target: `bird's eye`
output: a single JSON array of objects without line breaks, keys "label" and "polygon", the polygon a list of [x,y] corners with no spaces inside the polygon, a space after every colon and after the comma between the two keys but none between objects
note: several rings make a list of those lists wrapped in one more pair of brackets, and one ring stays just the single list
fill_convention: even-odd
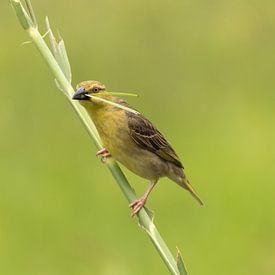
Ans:
[{"label": "bird's eye", "polygon": [[99,88],[97,87],[95,87],[91,90],[95,93],[99,92]]}]

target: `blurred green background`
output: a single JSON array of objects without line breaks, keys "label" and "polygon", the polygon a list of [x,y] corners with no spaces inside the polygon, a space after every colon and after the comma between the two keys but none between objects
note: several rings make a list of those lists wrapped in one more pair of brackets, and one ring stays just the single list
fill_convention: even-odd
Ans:
[{"label": "blurred green background", "polygon": [[[176,245],[180,248],[191,275],[212,274],[230,275],[275,274],[275,213],[274,209],[275,185],[274,167],[275,159],[275,1],[214,1],[197,0],[157,1],[95,1],[81,0],[74,2],[49,0],[45,1],[33,1],[41,31],[45,31],[44,16],[48,14],[54,28],[59,30],[65,40],[73,72],[73,84],[88,79],[100,80],[112,91],[136,91],[141,97],[128,100],[155,123],[173,145],[183,161],[189,178],[206,203],[206,207],[200,208],[193,198],[169,180],[163,179],[151,195],[148,206],[155,211],[155,222],[170,248],[176,253]],[[106,275],[147,274],[166,274],[167,270],[148,238],[131,218],[127,203],[109,172],[95,156],[96,150],[82,125],[64,97],[56,88],[49,70],[32,44],[20,45],[29,38],[19,25],[8,1],[0,1],[0,85],[1,89],[0,118],[0,274],[57,275],[102,274]],[[125,171],[139,195],[148,187],[147,181]]]}]

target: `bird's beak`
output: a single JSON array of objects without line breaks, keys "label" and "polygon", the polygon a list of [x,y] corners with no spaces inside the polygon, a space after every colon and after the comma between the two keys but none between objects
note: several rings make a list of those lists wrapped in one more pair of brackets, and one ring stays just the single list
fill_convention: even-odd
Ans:
[{"label": "bird's beak", "polygon": [[87,92],[84,87],[80,87],[75,93],[72,98],[72,99],[77,100],[87,100],[91,99],[87,96],[88,92]]}]

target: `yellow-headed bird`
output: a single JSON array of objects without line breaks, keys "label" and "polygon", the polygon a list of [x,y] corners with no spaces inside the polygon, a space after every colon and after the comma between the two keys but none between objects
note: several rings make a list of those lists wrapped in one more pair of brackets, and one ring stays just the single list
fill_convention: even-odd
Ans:
[{"label": "yellow-headed bird", "polygon": [[97,154],[107,158],[111,156],[137,175],[147,179],[151,182],[149,187],[142,197],[128,206],[133,208],[132,216],[138,213],[145,204],[149,195],[159,178],[166,176],[190,192],[193,197],[202,205],[204,204],[194,190],[184,173],[182,163],[174,150],[164,137],[154,126],[150,121],[138,112],[131,112],[101,101],[94,99],[97,97],[128,107],[130,106],[123,100],[114,96],[106,91],[105,85],[97,81],[88,80],[78,84],[76,93],[73,95],[73,99],[80,101],[81,105],[85,108],[95,124],[103,143],[104,149],[100,150]]}]

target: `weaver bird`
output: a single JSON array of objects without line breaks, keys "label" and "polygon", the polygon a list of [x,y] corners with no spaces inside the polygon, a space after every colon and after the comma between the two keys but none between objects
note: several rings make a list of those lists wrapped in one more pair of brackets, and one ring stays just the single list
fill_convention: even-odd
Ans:
[{"label": "weaver bird", "polygon": [[96,100],[98,97],[127,107],[130,107],[125,101],[112,95],[112,93],[108,93],[104,85],[97,81],[88,80],[77,85],[77,90],[73,96],[73,100],[78,100],[88,113],[94,122],[101,138],[104,148],[97,152],[97,156],[101,155],[105,158],[112,157],[134,173],[146,179],[150,180],[150,186],[141,198],[128,205],[133,209],[132,216],[138,213],[145,204],[151,191],[161,177],[167,177],[185,189],[189,191],[194,198],[203,206],[203,203],[184,174],[183,166],[178,156],[174,150],[164,137],[149,120],[139,113],[117,107],[103,101]]}]

